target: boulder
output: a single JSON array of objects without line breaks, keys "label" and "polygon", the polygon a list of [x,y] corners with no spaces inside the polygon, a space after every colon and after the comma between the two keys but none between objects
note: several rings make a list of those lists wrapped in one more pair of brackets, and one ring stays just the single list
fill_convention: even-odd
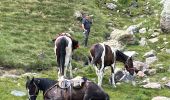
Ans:
[{"label": "boulder", "polygon": [[138,53],[135,51],[124,51],[124,55],[125,54],[130,57],[135,57]]},{"label": "boulder", "polygon": [[14,91],[11,91],[11,94],[15,96],[20,96],[18,97],[26,96],[26,93],[21,91],[16,90],[12,90]]},{"label": "boulder", "polygon": [[149,65],[152,64],[157,61],[158,61],[158,58],[155,56],[151,57],[146,58],[145,62],[147,62],[145,63]]},{"label": "boulder", "polygon": [[141,38],[140,42],[139,40],[139,45],[142,46],[148,45],[147,44],[146,38]]},{"label": "boulder", "polygon": [[123,45],[124,43],[129,44],[134,42],[135,40],[136,42],[136,38],[131,34],[129,34],[124,30],[115,29],[111,32],[110,36],[110,40],[105,41],[104,43],[116,49],[122,49],[123,47]]},{"label": "boulder", "polygon": [[163,5],[163,9],[161,13],[160,24],[161,30],[166,33],[170,32],[170,8],[169,10],[170,6],[170,0],[165,0],[161,2]]},{"label": "boulder", "polygon": [[145,63],[138,61],[134,61],[133,64],[136,69],[140,71],[145,72],[149,67],[150,66]]},{"label": "boulder", "polygon": [[146,33],[146,28],[143,28],[139,30],[139,33],[143,33],[142,34]]},{"label": "boulder", "polygon": [[79,20],[81,20],[83,16],[81,11],[75,11],[74,13],[74,17]]},{"label": "boulder", "polygon": [[155,38],[149,39],[148,41],[152,43],[158,42],[159,40],[157,37]]},{"label": "boulder", "polygon": [[145,72],[146,75],[151,75],[149,76],[154,75],[155,75],[157,71],[156,69],[147,69]]},{"label": "boulder", "polygon": [[118,6],[112,3],[106,3],[106,7],[111,10],[116,10],[117,7]]},{"label": "boulder", "polygon": [[162,96],[156,96],[158,97],[153,97],[152,100],[170,100],[170,98]]},{"label": "boulder", "polygon": [[145,53],[143,56],[143,57],[148,58],[148,57],[152,57],[156,56],[156,52],[154,50],[150,50],[150,51]]},{"label": "boulder", "polygon": [[149,83],[145,85],[141,85],[145,88],[149,88],[156,89],[161,89],[161,84],[153,82]]},{"label": "boulder", "polygon": [[165,88],[166,87],[170,89],[170,80],[169,82],[165,84]]}]

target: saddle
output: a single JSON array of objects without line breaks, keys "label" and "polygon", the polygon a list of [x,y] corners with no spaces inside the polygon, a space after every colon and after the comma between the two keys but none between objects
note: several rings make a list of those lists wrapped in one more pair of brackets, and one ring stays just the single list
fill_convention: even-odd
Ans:
[{"label": "saddle", "polygon": [[82,88],[87,79],[84,78],[80,76],[78,76],[70,80],[63,78],[64,79],[59,79],[58,82],[58,86],[63,89],[68,89],[66,88],[72,87],[76,89],[78,89]]}]

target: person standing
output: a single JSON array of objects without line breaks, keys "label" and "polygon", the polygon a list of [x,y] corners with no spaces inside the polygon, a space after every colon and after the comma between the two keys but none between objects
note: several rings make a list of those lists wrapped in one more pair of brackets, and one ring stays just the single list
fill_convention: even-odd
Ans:
[{"label": "person standing", "polygon": [[84,46],[87,47],[88,39],[90,31],[90,30],[92,23],[92,22],[89,15],[85,15],[85,16],[82,20],[82,27],[84,31],[83,33],[84,35]]}]

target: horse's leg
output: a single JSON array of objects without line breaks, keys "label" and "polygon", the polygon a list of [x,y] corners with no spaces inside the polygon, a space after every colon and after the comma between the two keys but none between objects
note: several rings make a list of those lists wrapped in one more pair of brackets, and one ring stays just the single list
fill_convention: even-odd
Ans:
[{"label": "horse's leg", "polygon": [[101,86],[102,85],[102,81],[104,74],[103,75],[104,71],[104,61],[105,51],[104,51],[101,57],[101,62],[100,66],[101,66],[99,71],[99,75],[98,75],[100,78],[98,82],[98,85]]},{"label": "horse's leg", "polygon": [[70,62],[69,63],[70,67],[69,65],[70,73],[70,78],[73,78],[72,69],[72,63],[71,65],[72,58],[70,56]]},{"label": "horse's leg", "polygon": [[111,70],[112,76],[111,74],[112,80],[112,84],[115,88],[116,86],[114,78],[115,74],[114,72],[115,68],[115,64],[114,62],[111,66]]}]

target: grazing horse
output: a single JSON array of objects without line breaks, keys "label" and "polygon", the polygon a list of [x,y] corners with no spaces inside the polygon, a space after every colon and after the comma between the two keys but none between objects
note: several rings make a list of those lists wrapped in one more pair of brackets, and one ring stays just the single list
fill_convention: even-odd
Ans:
[{"label": "grazing horse", "polygon": [[[70,77],[74,77],[72,75],[72,67],[71,63],[73,50],[78,48],[79,46],[78,41],[77,41],[72,38],[71,39],[71,35],[67,33],[62,33],[54,39],[52,40],[55,41],[55,46],[54,51],[56,56],[58,67],[59,65],[58,77],[62,76],[66,76],[66,72],[68,68],[69,65],[70,73]],[[66,70],[65,68],[66,66]]]},{"label": "grazing horse", "polygon": [[[111,47],[102,43],[97,43],[99,44],[94,44],[90,49],[90,57],[89,59],[95,68],[97,76],[98,76],[98,85],[101,86],[103,77],[104,75],[104,70],[106,66],[111,66],[111,70],[112,84],[115,88],[116,87],[114,79],[114,74],[115,74],[114,72],[116,61],[119,61],[124,63],[124,66],[129,73],[133,76],[135,70],[133,66],[133,63],[132,58],[126,55],[120,51],[118,50],[112,50]],[[99,65],[99,67],[96,66]]]},{"label": "grazing horse", "polygon": [[74,87],[73,83],[72,85],[72,80],[67,80],[70,81],[70,85],[67,86],[67,88],[61,88],[58,81],[52,80],[45,78],[35,78],[29,79],[31,78],[27,77],[26,88],[28,90],[28,94],[29,100],[36,100],[37,96],[38,96],[39,90],[43,91],[43,99],[46,100],[109,100],[109,98],[108,94],[103,91],[99,86],[94,83],[90,81],[85,78],[80,79],[83,80],[85,81],[81,82],[81,85],[78,85],[81,87]]}]

